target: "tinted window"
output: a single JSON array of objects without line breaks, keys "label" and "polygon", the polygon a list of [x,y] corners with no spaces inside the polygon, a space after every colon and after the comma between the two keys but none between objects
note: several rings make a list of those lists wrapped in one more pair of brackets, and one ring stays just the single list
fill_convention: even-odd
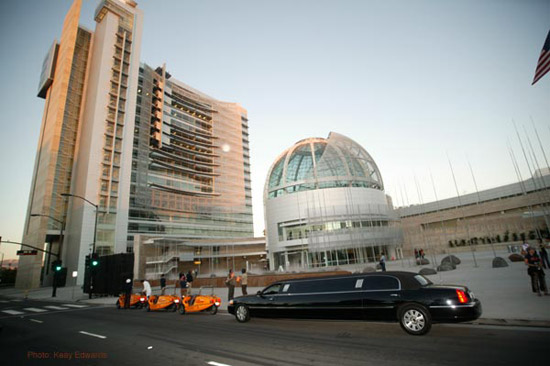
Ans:
[{"label": "tinted window", "polygon": [[276,284],[271,286],[270,286],[265,289],[264,290],[262,294],[265,295],[267,295],[278,294],[281,287],[281,285],[280,284]]},{"label": "tinted window", "polygon": [[393,277],[387,276],[369,276],[365,278],[363,285],[363,290],[395,290],[399,288],[399,283],[397,279]]},{"label": "tinted window", "polygon": [[289,292],[296,293],[310,293],[327,292],[348,291],[352,291],[357,290],[355,287],[357,280],[356,278],[346,278],[342,279],[334,279],[312,280],[307,280],[295,282],[291,284]]},{"label": "tinted window", "polygon": [[420,275],[416,275],[415,277],[414,275],[415,280],[420,283],[421,286],[425,286],[431,284],[431,281],[424,277],[425,276]]}]

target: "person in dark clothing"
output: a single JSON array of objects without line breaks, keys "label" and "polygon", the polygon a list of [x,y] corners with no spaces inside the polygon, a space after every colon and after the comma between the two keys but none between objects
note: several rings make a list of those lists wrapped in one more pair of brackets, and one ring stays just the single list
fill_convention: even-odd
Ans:
[{"label": "person in dark clothing", "polygon": [[541,239],[539,239],[539,251],[543,267],[546,268],[550,268],[550,263],[548,258],[548,254],[546,249]]},{"label": "person in dark clothing", "polygon": [[182,299],[187,293],[187,279],[185,274],[184,273],[180,273],[179,283],[180,285],[180,292]]},{"label": "person in dark clothing", "polygon": [[160,283],[161,291],[161,295],[163,295],[165,294],[166,284],[166,280],[164,274],[161,274]]},{"label": "person in dark clothing", "polygon": [[130,303],[132,292],[133,285],[132,284],[132,279],[129,277],[127,277],[124,284],[124,290],[125,298],[124,305],[124,309],[129,309],[130,307]]},{"label": "person in dark clothing", "polygon": [[190,290],[191,289],[193,280],[193,276],[191,271],[190,269],[186,275],[187,286]]},{"label": "person in dark clothing", "polygon": [[536,252],[534,248],[530,247],[527,254],[525,256],[525,263],[528,267],[528,273],[531,278],[531,281],[533,292],[537,292],[538,296],[542,296],[541,291],[543,291],[545,295],[548,295],[548,292],[545,281],[545,274],[543,270],[540,258]]}]

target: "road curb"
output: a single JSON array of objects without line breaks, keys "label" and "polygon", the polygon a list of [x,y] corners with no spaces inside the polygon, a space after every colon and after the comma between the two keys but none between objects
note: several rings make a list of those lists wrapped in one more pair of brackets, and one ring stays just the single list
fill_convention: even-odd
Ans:
[{"label": "road curb", "polygon": [[512,326],[533,327],[546,328],[550,328],[550,321],[540,320],[516,319],[479,319],[473,322],[469,322],[466,324],[481,325],[486,325],[507,326]]}]

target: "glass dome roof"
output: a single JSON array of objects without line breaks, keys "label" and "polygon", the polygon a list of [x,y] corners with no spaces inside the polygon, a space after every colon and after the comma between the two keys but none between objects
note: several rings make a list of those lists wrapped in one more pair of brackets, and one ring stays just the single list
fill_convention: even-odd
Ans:
[{"label": "glass dome roof", "polygon": [[293,146],[282,153],[272,166],[268,174],[265,190],[268,198],[272,198],[299,191],[317,189],[341,187],[362,187],[383,190],[383,182],[378,167],[370,155],[358,144],[345,136],[331,132],[327,139],[319,138],[311,138],[299,141]]}]

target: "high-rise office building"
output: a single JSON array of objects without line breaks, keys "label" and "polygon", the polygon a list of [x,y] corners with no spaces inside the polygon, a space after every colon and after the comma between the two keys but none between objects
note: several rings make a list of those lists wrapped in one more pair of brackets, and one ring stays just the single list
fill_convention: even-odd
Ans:
[{"label": "high-rise office building", "polygon": [[[60,41],[54,43],[45,60],[38,95],[46,99],[45,108],[30,195],[23,242],[42,248],[58,254],[69,272],[78,271],[76,283],[81,285],[85,268],[85,257],[93,251],[101,255],[131,251],[136,233],[183,239],[224,239],[250,237],[253,233],[247,111],[238,104],[218,101],[172,78],[163,66],[155,69],[139,62],[143,15],[133,0],[101,0],[95,14],[96,27],[94,33],[79,26],[81,0],[75,0],[66,17]],[[34,288],[40,286],[41,270],[44,266],[44,284],[51,284],[50,264],[55,258],[47,255],[43,264],[43,256],[25,257],[21,260],[16,285],[20,288]]]},{"label": "high-rise office building", "polygon": [[[143,63],[139,74],[130,199],[130,211],[128,237],[131,242],[135,234],[145,234],[184,239],[209,239],[249,237],[253,235],[247,111],[238,104],[219,101],[202,93],[171,77],[164,66],[154,69]],[[158,248],[162,252],[172,248]]]},{"label": "high-rise office building", "polygon": [[[99,3],[95,15],[96,27],[94,33],[79,26],[82,0],[75,0],[66,16],[60,40],[54,43],[44,61],[38,96],[46,99],[23,237],[23,242],[41,248],[47,247],[50,252],[57,254],[69,271],[79,271],[78,283],[82,282],[84,270],[84,258],[94,244],[98,253],[110,253],[125,250],[128,214],[128,202],[135,110],[141,39],[142,13],[131,0],[104,0]],[[21,257],[16,285],[20,288],[34,288],[40,285],[43,256]],[[47,255],[44,264],[44,283],[52,282],[49,270],[52,255]]]}]

